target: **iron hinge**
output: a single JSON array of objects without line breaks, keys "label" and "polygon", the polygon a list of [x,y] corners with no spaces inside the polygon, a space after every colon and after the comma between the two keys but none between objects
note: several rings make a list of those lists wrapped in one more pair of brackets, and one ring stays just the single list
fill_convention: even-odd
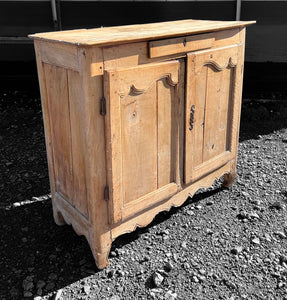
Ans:
[{"label": "iron hinge", "polygon": [[107,184],[104,189],[104,200],[108,201],[109,199],[109,187]]},{"label": "iron hinge", "polygon": [[100,114],[103,116],[107,115],[106,114],[106,101],[105,97],[102,97],[101,99],[101,103]]}]

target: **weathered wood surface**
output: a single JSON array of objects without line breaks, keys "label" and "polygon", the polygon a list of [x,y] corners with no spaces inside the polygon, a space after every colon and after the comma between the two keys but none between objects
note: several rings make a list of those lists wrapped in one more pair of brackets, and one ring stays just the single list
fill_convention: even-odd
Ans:
[{"label": "weathered wood surface", "polygon": [[64,31],[43,33],[30,35],[31,38],[44,40],[57,41],[63,43],[68,43],[78,45],[109,45],[123,43],[127,43],[131,41],[141,41],[154,38],[159,39],[168,37],[201,33],[248,26],[256,22],[252,21],[218,21],[196,20],[183,20],[177,21],[156,23],[136,25],[132,25],[91,29]]},{"label": "weathered wood surface", "polygon": [[[123,44],[112,46],[102,47],[103,51],[104,69],[106,70],[124,67],[129,67],[161,61],[173,59],[174,58],[185,57],[188,52],[171,54],[166,56],[162,56],[153,58],[150,58],[149,51],[149,46],[148,42],[134,42],[127,44]],[[231,29],[215,32],[210,33],[208,37],[212,36],[214,38],[214,42],[212,48],[217,48],[239,43],[239,28],[234,28],[236,29]],[[202,35],[195,35],[194,41],[200,40]],[[175,39],[169,39],[170,41]],[[159,43],[162,40],[158,40]],[[174,47],[171,43],[172,48]]]},{"label": "weathered wood surface", "polygon": [[[108,170],[109,185],[114,208],[113,223],[121,220],[126,206],[136,201],[137,210],[148,202],[145,196],[140,202],[138,199],[157,190],[161,195],[159,199],[176,192],[177,188],[174,177],[175,171],[175,146],[178,140],[174,140],[178,120],[175,116],[175,108],[178,104],[177,88],[180,62],[174,59],[174,61],[152,64],[105,72],[105,92],[107,104],[107,113],[106,122],[108,161],[109,165]],[[160,189],[165,185],[172,183],[174,187],[169,189]]]},{"label": "weathered wood surface", "polygon": [[[245,26],[253,22],[211,22],[190,20],[157,24],[140,25],[89,31],[82,30],[64,33],[66,39],[80,39],[93,43],[90,33],[101,36],[105,34],[106,45],[116,36],[114,43],[123,42],[123,44],[104,47],[87,47],[74,40],[75,45],[47,40],[35,40],[35,46],[41,94],[54,217],[57,224],[71,224],[77,233],[86,236],[98,267],[103,268],[109,264],[108,257],[112,241],[118,236],[150,223],[159,212],[181,204],[199,188],[210,186],[215,179],[224,175],[224,186],[231,186],[235,180],[239,127],[245,40]],[[178,41],[182,42],[191,31],[209,33],[191,36],[183,53],[181,48],[175,52]],[[101,114],[102,99],[106,99],[106,115]],[[59,36],[63,33],[51,33],[46,36]],[[152,38],[152,43],[138,40]],[[162,40],[166,33],[171,39]]]},{"label": "weathered wood surface", "polygon": [[78,49],[77,46],[64,44],[62,43],[56,43],[52,42],[46,43],[40,41],[38,45],[39,49],[41,52],[41,58],[42,62],[53,65],[68,69],[72,69],[78,71],[79,71]]},{"label": "weathered wood surface", "polygon": [[214,45],[215,39],[214,34],[204,34],[200,35],[196,35],[176,38],[167,39],[154,41],[149,42],[149,57],[152,58],[158,57],[165,56],[178,53],[186,53],[186,52],[198,50],[210,48]]},{"label": "weathered wood surface", "polygon": [[[236,99],[237,79],[236,77],[238,57],[241,44],[219,48],[212,50],[206,50],[190,53],[188,54],[187,63],[186,115],[185,146],[186,151],[185,162],[185,182],[188,183],[199,178],[230,160],[235,155],[232,143],[237,137],[236,132],[232,129],[236,126],[237,118],[235,120],[231,111],[241,104]],[[238,69],[241,70],[241,65]],[[192,124],[190,124],[192,118]]]}]

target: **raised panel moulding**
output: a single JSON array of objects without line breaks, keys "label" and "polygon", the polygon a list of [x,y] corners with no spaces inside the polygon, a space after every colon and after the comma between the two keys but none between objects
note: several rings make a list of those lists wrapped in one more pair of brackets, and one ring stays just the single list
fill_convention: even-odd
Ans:
[{"label": "raised panel moulding", "polygon": [[171,86],[175,86],[179,83],[172,80],[172,74],[170,73],[162,75],[160,78],[159,78],[153,82],[151,84],[148,88],[144,89],[139,89],[137,88],[133,85],[131,85],[129,93],[129,95],[133,96],[140,95],[146,92],[153,84],[153,83],[163,79],[165,79],[168,85],[169,84]]},{"label": "raised panel moulding", "polygon": [[216,62],[212,60],[204,63],[203,65],[205,66],[209,66],[209,65],[217,71],[222,71],[229,67],[234,68],[237,64],[237,62],[234,63],[231,57],[227,60],[229,61],[224,65],[220,65]]}]

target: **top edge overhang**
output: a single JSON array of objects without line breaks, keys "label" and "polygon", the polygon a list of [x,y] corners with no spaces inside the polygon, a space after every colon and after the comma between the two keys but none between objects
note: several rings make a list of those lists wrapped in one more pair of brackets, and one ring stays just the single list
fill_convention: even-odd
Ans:
[{"label": "top edge overhang", "polygon": [[28,35],[29,37],[38,40],[70,44],[81,46],[95,46],[93,45],[104,46],[115,45],[120,43],[137,42],[148,40],[165,38],[186,35],[190,35],[243,27],[256,23],[256,21],[220,21],[198,20],[189,19],[188,20],[154,23],[134,25],[130,25],[111,27],[104,27],[92,29],[83,29],[48,32]]}]

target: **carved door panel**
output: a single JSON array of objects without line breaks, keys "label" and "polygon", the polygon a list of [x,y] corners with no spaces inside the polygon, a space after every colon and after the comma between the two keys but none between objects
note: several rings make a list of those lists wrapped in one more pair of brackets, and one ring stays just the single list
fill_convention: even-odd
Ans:
[{"label": "carved door panel", "polygon": [[159,202],[176,193],[178,189],[177,180],[179,171],[176,165],[178,154],[178,127],[179,120],[178,116],[179,90],[179,76],[181,62],[175,60],[168,62],[114,70],[105,72],[104,78],[105,82],[105,94],[107,105],[106,126],[108,181],[110,193],[109,209],[110,213],[110,222],[115,223]]},{"label": "carved door panel", "polygon": [[187,57],[186,107],[185,151],[184,182],[189,183],[195,181],[210,172],[223,165],[233,158],[236,154],[237,137],[241,96],[241,91],[242,61],[240,55],[242,45],[234,45],[213,50],[208,50],[189,53]]}]

